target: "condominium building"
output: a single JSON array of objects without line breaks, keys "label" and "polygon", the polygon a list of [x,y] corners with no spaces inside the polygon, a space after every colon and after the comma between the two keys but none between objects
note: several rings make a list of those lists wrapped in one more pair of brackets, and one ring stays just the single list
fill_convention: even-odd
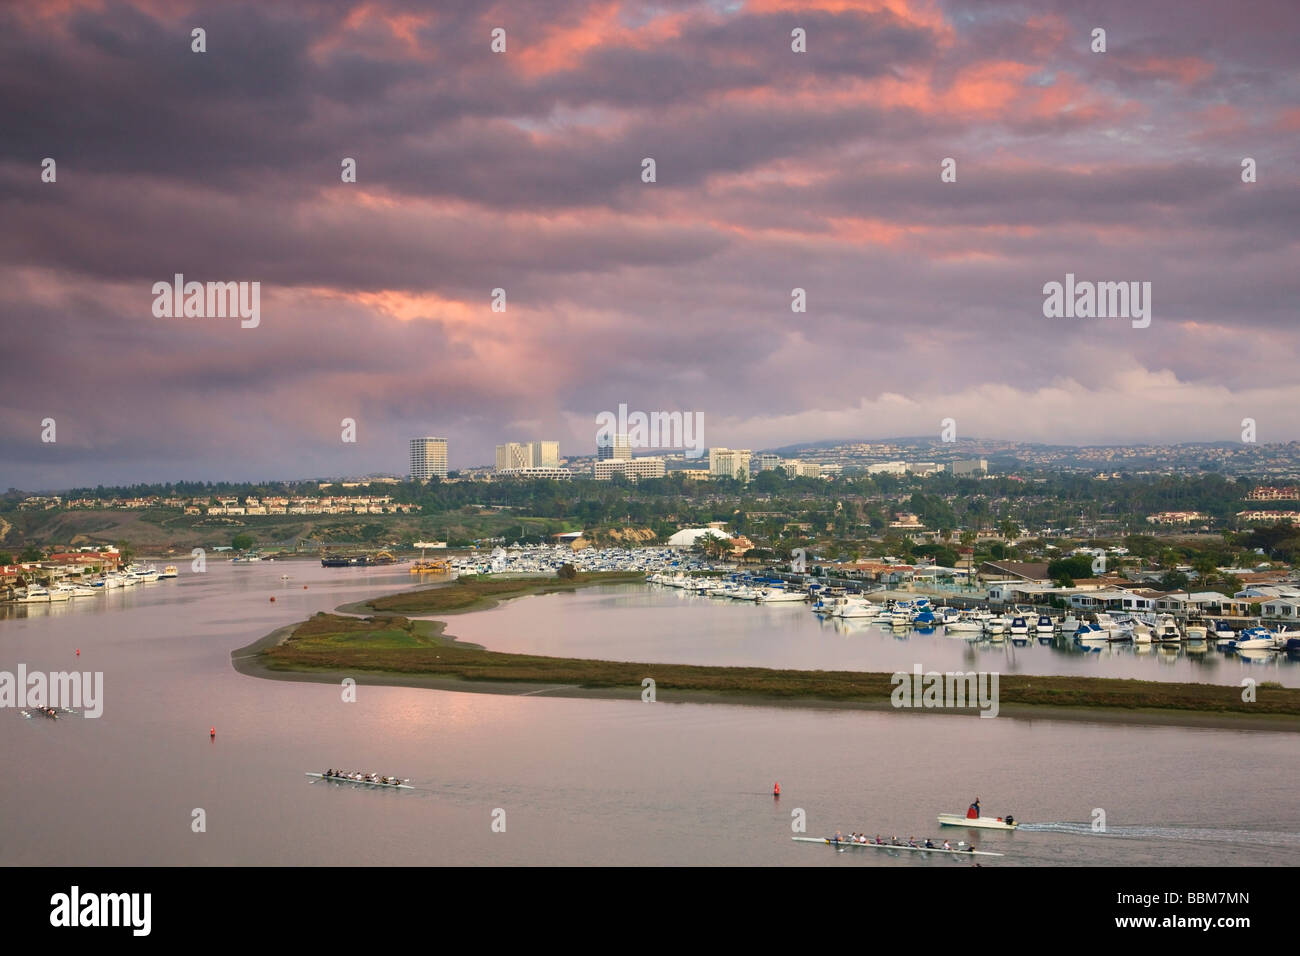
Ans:
[{"label": "condominium building", "polygon": [[763,471],[774,470],[781,467],[782,461],[781,456],[771,453],[761,453],[754,457],[754,473],[756,474]]},{"label": "condominium building", "polygon": [[447,440],[443,438],[423,437],[409,440],[410,453],[411,477],[415,480],[426,481],[433,477],[446,480],[448,471]]},{"label": "condominium building", "polygon": [[743,481],[748,481],[751,473],[751,450],[745,449],[711,448],[709,452],[710,475],[734,478]]},{"label": "condominium building", "polygon": [[665,459],[657,457],[642,457],[644,458],[610,459],[598,460],[594,466],[594,480],[609,480],[616,474],[621,474],[633,480],[644,478],[658,478],[666,476]]}]

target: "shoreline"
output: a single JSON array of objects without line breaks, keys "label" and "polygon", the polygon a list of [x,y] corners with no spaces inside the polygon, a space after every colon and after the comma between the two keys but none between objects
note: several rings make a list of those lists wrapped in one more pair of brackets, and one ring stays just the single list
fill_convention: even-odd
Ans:
[{"label": "shoreline", "polygon": [[[362,684],[470,693],[642,702],[640,683],[604,684],[565,683],[387,670],[378,667],[352,668],[272,665],[263,653],[284,644],[306,621],[300,621],[279,628],[249,644],[231,651],[232,667],[244,676],[288,682],[338,684],[346,677]],[[1008,702],[999,704],[998,715],[1020,720],[1045,720],[1294,733],[1300,730],[1300,715],[1229,713],[1205,710]],[[899,711],[978,717],[978,708],[895,708],[887,696],[871,699],[780,695],[748,690],[669,687],[660,682],[656,688],[656,702],[804,708],[819,710]],[[468,651],[485,651],[480,645],[462,643],[446,632],[447,622],[439,620],[410,621],[438,645]],[[589,661],[573,658],[572,664],[610,665],[646,669],[649,674],[669,668],[697,669],[698,674],[766,669]],[[497,605],[502,600],[550,590],[548,582],[519,594],[479,597],[471,607],[457,609],[456,613]],[[336,613],[347,613],[344,609],[369,605],[365,600],[340,606]],[[560,664],[571,662],[562,658],[530,658]],[[825,672],[825,677],[842,676],[851,672]],[[577,586],[611,582],[576,582]],[[812,677],[822,672],[795,672]],[[887,679],[889,675],[856,675]],[[1047,679],[1049,675],[1028,675]]]}]

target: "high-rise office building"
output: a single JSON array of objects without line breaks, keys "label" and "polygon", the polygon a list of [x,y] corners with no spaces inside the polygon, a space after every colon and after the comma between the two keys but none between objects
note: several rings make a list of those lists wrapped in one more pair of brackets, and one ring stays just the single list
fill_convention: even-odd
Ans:
[{"label": "high-rise office building", "polygon": [[733,478],[748,482],[750,477],[751,450],[720,448],[711,448],[709,452],[710,470],[711,475]]},{"label": "high-rise office building", "polygon": [[446,480],[448,470],[447,463],[447,440],[443,438],[423,437],[409,440],[411,476],[414,480],[426,481],[433,477]]},{"label": "high-rise office building", "polygon": [[632,459],[629,437],[625,434],[603,434],[597,437],[597,460],[604,460],[613,459],[618,460],[628,460]]},{"label": "high-rise office building", "polygon": [[513,442],[496,446],[495,459],[495,467],[497,471],[546,468],[553,469],[559,468],[558,441],[536,441],[527,443]]},{"label": "high-rise office building", "polygon": [[632,459],[608,459],[596,462],[594,466],[594,480],[610,480],[615,474],[621,474],[634,481],[643,478],[660,478],[666,475],[665,459],[658,457],[645,457]]}]

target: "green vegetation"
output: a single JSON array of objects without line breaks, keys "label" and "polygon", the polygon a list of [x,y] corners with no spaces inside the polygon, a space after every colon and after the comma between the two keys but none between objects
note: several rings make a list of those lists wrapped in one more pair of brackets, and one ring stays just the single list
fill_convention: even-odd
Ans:
[{"label": "green vegetation", "polygon": [[237,551],[245,551],[251,548],[254,543],[254,539],[252,535],[247,533],[238,533],[232,537],[232,548]]},{"label": "green vegetation", "polygon": [[[659,694],[674,691],[705,691],[778,700],[809,700],[887,704],[894,686],[888,673],[794,670],[614,662],[492,652],[442,636],[439,622],[413,622],[401,616],[377,616],[361,619],[321,613],[297,626],[284,642],[261,653],[265,666],[276,671],[362,671],[388,674],[441,676],[468,681],[564,684],[587,688],[626,688],[630,695],[640,692],[642,678],[653,677]],[[1239,687],[1095,678],[1002,675],[999,687],[999,706],[1024,705],[1284,717],[1300,716],[1300,690],[1261,686],[1257,702],[1242,702]]]},{"label": "green vegetation", "polygon": [[612,584],[644,581],[644,575],[638,572],[609,572],[580,574],[575,571],[571,578],[495,578],[487,576],[464,576],[444,585],[371,599],[363,605],[366,609],[379,613],[415,614],[422,615],[443,612],[455,612],[489,606],[502,599],[531,594],[568,590],[596,584]]}]

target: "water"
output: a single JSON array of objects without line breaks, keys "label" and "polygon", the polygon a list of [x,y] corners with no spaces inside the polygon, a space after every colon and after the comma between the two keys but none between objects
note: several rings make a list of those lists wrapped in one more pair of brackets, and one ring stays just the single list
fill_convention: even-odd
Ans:
[{"label": "water", "polygon": [[491,610],[452,619],[447,631],[462,639],[502,651],[644,662],[890,672],[911,670],[919,662],[925,670],[996,670],[1001,673],[1085,676],[1239,685],[1243,676],[1300,688],[1300,665],[1282,653],[1258,652],[1257,660],[1212,648],[1190,653],[1185,646],[1107,645],[1094,652],[1082,651],[1070,638],[1057,636],[1050,645],[966,640],[967,634],[944,635],[943,630],[891,629],[888,625],[819,617],[804,604],[758,604],[636,584],[600,587],[508,601]]},{"label": "water", "polygon": [[[338,686],[245,678],[230,667],[229,652],[286,623],[367,595],[410,587],[410,576],[400,569],[321,569],[301,561],[239,567],[212,564],[209,572],[85,601],[101,603],[0,619],[0,668],[103,670],[106,701],[102,719],[27,720],[0,710],[0,743],[8,772],[0,777],[0,862],[10,865],[55,864],[765,864],[946,867],[966,862],[866,850],[845,852],[791,842],[793,810],[806,812],[808,835],[858,828],[888,835],[967,839],[1007,857],[981,859],[985,865],[1099,864],[1292,865],[1300,858],[1300,781],[1292,734],[771,707],[555,699],[358,686],[356,704],[343,703]],[[501,646],[501,622],[532,601],[537,631],[594,632],[603,601],[639,600],[627,589],[557,601],[540,597],[453,619],[457,634],[490,621]],[[410,776],[417,792],[383,791],[308,780],[302,772],[340,765]],[[1021,832],[938,831],[935,813],[961,811],[977,795],[988,812],[1032,822]],[[697,644],[714,639],[704,625],[679,624]],[[1095,807],[1106,810],[1108,833],[1090,829]],[[190,829],[195,808],[206,813],[206,833]],[[641,628],[639,613],[621,615],[623,630]],[[805,611],[772,608],[793,621],[812,617]],[[491,830],[497,809],[504,811],[505,833]]]}]

